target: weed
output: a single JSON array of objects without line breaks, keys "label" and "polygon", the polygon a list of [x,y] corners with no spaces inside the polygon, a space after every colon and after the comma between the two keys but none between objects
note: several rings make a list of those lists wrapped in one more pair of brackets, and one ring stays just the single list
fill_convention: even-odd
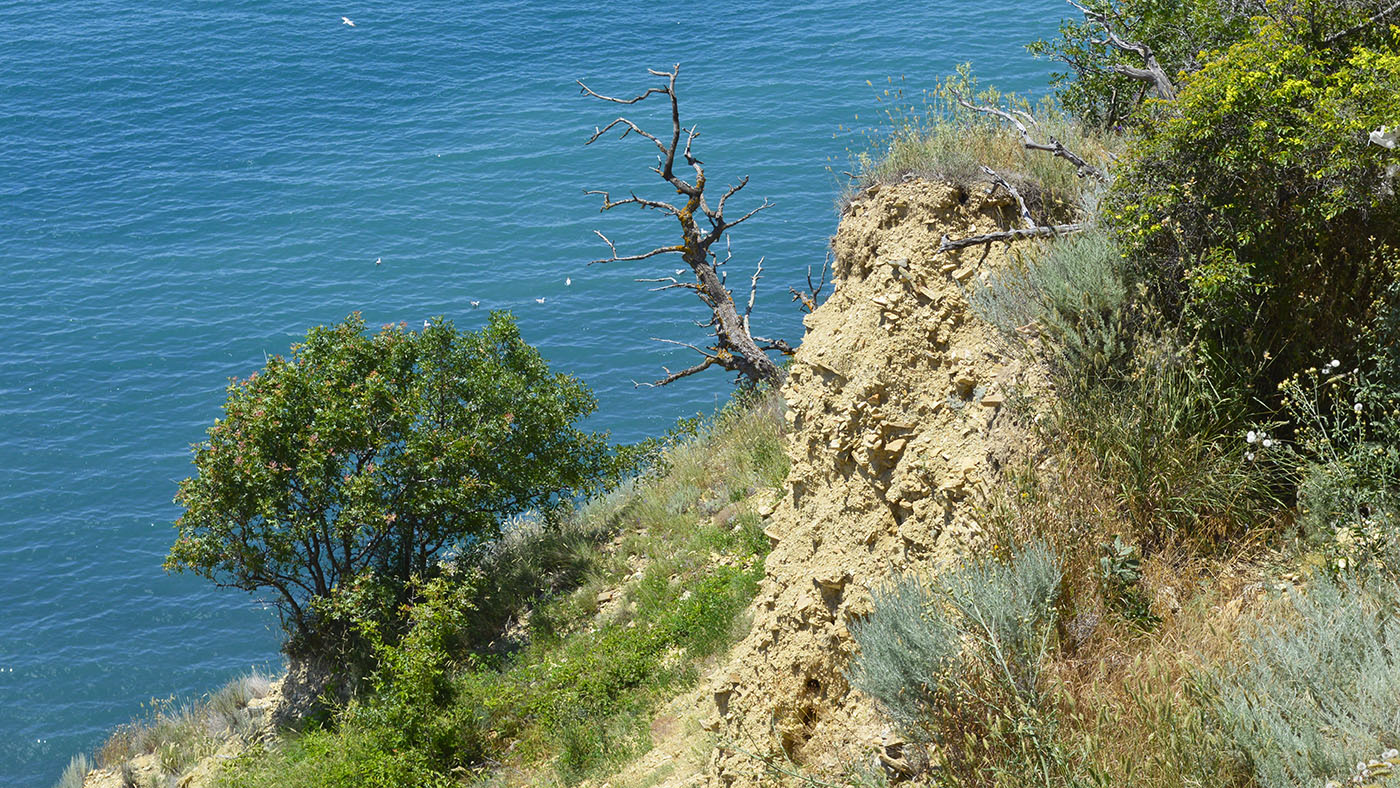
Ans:
[{"label": "weed", "polygon": [[984,559],[939,577],[908,576],[876,594],[873,613],[851,631],[861,649],[852,669],[853,684],[874,697],[908,736],[933,747],[933,768],[956,785],[991,785],[1001,774],[1030,776],[1048,781],[1054,760],[1054,709],[1044,702],[1041,666],[1050,649],[1062,576],[1058,558],[1042,545],[1032,545],[1002,560]]},{"label": "weed", "polygon": [[916,95],[901,79],[876,90],[879,126],[865,130],[859,150],[847,150],[852,165],[851,182],[842,198],[843,204],[872,184],[897,182],[911,176],[985,188],[989,183],[980,166],[990,166],[1017,187],[1036,215],[1061,216],[1079,211],[1079,205],[1091,196],[1089,185],[1070,167],[1040,152],[1026,150],[1017,131],[987,116],[964,108],[957,101],[955,95],[971,96],[975,103],[996,105],[1033,113],[1038,123],[1037,134],[1055,137],[1093,163],[1102,165],[1120,145],[1111,137],[1087,130],[1069,119],[1049,100],[1033,104],[1020,96],[1000,93],[993,88],[981,89],[966,65],[953,75]]}]

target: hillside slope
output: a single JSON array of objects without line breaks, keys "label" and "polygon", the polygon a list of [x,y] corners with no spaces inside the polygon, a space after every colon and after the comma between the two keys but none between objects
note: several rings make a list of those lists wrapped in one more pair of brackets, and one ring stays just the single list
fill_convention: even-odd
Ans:
[{"label": "hillside slope", "polygon": [[971,313],[966,287],[1006,262],[1011,251],[1005,244],[936,255],[940,239],[1003,229],[1014,215],[1007,198],[945,184],[914,181],[870,189],[848,207],[835,239],[835,293],[805,321],[808,330],[785,384],[791,467],[786,494],[764,525],[774,545],[752,613],[753,627],[709,686],[715,710],[704,726],[718,735],[709,770],[716,785],[752,785],[778,774],[772,764],[797,765],[812,773],[835,777],[857,764],[898,763],[901,745],[883,724],[870,700],[850,689],[846,674],[854,646],[847,626],[870,610],[871,589],[904,569],[952,562],[979,543],[978,511],[1006,458],[1023,440],[1001,407],[1009,393],[1044,386],[1044,376],[1003,355],[995,329]]}]

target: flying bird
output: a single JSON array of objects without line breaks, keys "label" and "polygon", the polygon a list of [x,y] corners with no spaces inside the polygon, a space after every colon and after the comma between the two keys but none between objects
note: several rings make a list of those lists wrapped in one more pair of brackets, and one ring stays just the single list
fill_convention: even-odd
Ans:
[{"label": "flying bird", "polygon": [[377,266],[382,264],[382,257],[376,259],[375,264]]},{"label": "flying bird", "polygon": [[470,302],[470,306],[474,309],[479,308],[480,304],[480,300],[474,300]]},{"label": "flying bird", "polygon": [[565,285],[567,286],[571,286],[572,282],[571,278],[567,277],[566,278]]},{"label": "flying bird", "polygon": [[355,23],[347,17],[343,16],[342,15],[341,20],[343,24],[349,26],[354,27]]},{"label": "flying bird", "polygon": [[539,297],[534,299],[536,303],[540,304],[544,304],[546,302],[546,298],[544,297]]}]

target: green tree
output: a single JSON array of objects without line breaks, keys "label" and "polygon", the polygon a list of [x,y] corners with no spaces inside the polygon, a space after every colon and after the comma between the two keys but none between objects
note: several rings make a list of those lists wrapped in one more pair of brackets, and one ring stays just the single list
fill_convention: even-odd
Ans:
[{"label": "green tree", "polygon": [[335,326],[314,327],[288,358],[273,357],[262,371],[230,384],[223,415],[193,451],[197,474],[181,482],[176,500],[186,510],[177,522],[178,536],[164,564],[168,570],[191,571],[224,586],[267,594],[280,610],[292,652],[333,649],[355,634],[357,617],[393,617],[411,597],[412,579],[430,576],[446,550],[465,551],[497,536],[505,519],[528,510],[546,509],[571,496],[591,490],[616,469],[619,456],[610,449],[606,434],[583,432],[575,424],[596,407],[588,387],[570,376],[551,373],[538,352],[523,341],[510,314],[494,312],[483,330],[460,332],[439,317],[417,332],[391,324],[370,337],[358,313]]}]

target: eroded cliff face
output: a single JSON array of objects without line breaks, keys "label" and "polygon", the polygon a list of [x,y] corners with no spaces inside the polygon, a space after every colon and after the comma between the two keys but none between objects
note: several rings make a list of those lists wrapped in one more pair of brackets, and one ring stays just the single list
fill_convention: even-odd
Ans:
[{"label": "eroded cliff face", "polygon": [[848,627],[871,610],[871,589],[904,570],[945,565],[976,549],[981,531],[977,515],[1007,458],[1023,440],[1001,407],[1008,390],[1043,387],[1043,376],[1006,356],[996,330],[971,312],[966,294],[977,279],[1005,264],[1013,251],[1004,244],[935,255],[942,236],[962,237],[1006,228],[1015,215],[1007,199],[948,185],[915,181],[872,189],[850,205],[834,240],[836,292],[805,320],[807,331],[783,391],[788,406],[790,471],[788,492],[767,518],[765,530],[774,543],[759,594],[751,609],[753,627],[708,686],[715,708],[704,726],[718,737],[709,768],[712,783],[727,786],[772,782],[777,774],[761,760],[793,763],[815,774],[838,775],[861,763],[898,768],[902,750],[868,698],[850,688],[846,673],[855,648]]}]

